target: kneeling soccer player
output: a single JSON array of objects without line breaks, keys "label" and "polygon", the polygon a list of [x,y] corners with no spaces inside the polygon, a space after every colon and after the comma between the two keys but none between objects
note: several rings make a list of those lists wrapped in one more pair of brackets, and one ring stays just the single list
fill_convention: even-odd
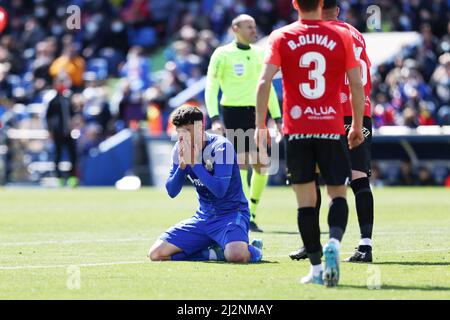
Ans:
[{"label": "kneeling soccer player", "polygon": [[176,197],[180,192],[187,176],[196,189],[199,201],[199,207],[196,213],[190,218],[179,223],[165,231],[149,250],[149,258],[153,261],[161,261],[165,260],[186,261],[225,260],[229,262],[239,263],[258,262],[262,259],[262,240],[255,240],[249,246],[248,237],[250,215],[247,201],[243,193],[237,158],[232,144],[225,137],[205,132],[203,126],[203,113],[195,106],[182,106],[175,111],[172,117],[172,122],[178,132],[178,140],[172,152],[172,165],[166,185],[167,192],[171,198]]}]

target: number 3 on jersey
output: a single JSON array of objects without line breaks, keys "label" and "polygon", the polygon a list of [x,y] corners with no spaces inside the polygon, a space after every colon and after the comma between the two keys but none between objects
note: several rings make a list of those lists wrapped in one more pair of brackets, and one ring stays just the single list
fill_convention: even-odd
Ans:
[{"label": "number 3 on jersey", "polygon": [[308,52],[303,55],[300,59],[299,66],[302,68],[310,68],[312,63],[315,63],[315,68],[309,71],[309,77],[310,80],[314,81],[314,87],[309,83],[301,83],[299,86],[300,92],[305,98],[310,99],[318,99],[322,97],[325,92],[325,81],[324,74],[326,70],[326,62],[325,58],[321,53],[315,52]]}]

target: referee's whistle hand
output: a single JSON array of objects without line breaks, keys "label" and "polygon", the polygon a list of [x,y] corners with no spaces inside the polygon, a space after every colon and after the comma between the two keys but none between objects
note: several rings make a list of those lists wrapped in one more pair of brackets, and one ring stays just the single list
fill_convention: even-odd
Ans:
[{"label": "referee's whistle hand", "polygon": [[364,136],[361,129],[357,129],[353,127],[351,127],[348,134],[348,145],[350,150],[355,148],[357,147],[364,142]]}]

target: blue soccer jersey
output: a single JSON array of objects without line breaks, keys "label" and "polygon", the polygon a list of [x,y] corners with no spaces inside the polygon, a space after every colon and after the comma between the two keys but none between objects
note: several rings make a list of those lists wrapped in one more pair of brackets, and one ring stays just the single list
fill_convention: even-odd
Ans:
[{"label": "blue soccer jersey", "polygon": [[206,139],[206,144],[203,150],[202,164],[188,165],[184,170],[179,167],[178,162],[178,141],[172,150],[172,165],[166,187],[169,196],[173,198],[181,191],[184,182],[186,178],[193,184],[197,191],[199,202],[199,208],[198,213],[205,216],[215,215],[219,215],[241,211],[248,212],[248,204],[242,189],[242,185],[237,162],[237,157],[232,144],[225,137],[214,134],[205,133]]}]

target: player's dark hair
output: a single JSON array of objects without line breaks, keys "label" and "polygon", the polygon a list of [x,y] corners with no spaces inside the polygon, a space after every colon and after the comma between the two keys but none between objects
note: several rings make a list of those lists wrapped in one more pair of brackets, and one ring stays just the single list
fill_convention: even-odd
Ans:
[{"label": "player's dark hair", "polygon": [[302,12],[309,12],[317,10],[317,9],[319,6],[320,1],[318,0],[296,0],[299,7]]},{"label": "player's dark hair", "polygon": [[323,9],[329,9],[336,8],[337,6],[337,0],[324,0]]},{"label": "player's dark hair", "polygon": [[192,124],[197,121],[203,121],[203,114],[201,110],[197,107],[195,106],[181,106],[173,112],[172,117],[172,121],[173,125],[178,126],[176,127]]}]

